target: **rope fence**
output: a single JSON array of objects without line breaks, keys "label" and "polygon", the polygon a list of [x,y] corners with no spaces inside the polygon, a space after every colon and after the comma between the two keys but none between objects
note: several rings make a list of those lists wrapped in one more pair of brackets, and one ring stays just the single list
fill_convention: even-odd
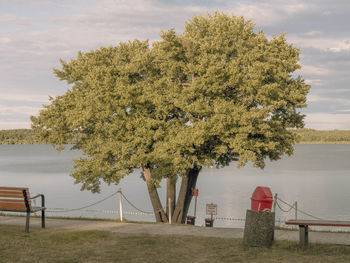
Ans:
[{"label": "rope fence", "polygon": [[[287,213],[291,211],[293,209],[298,213],[300,213],[315,219],[319,220],[323,220],[323,219],[313,215],[298,208],[297,209],[296,203],[293,205],[292,205],[281,199],[276,196],[275,197],[275,202],[281,211]],[[289,209],[287,210],[283,209],[278,202],[279,201],[288,206],[289,206]]]},{"label": "rope fence", "polygon": [[88,208],[96,205],[103,202],[108,199],[114,196],[118,193],[118,191],[114,193],[113,193],[105,198],[89,205],[84,206],[79,208],[72,209],[56,208],[50,208],[54,210],[52,210],[49,209],[45,211],[49,212],[59,213],[62,212],[70,212],[82,210],[86,208]]},{"label": "rope fence", "polygon": [[[66,213],[79,211],[84,212],[100,213],[109,214],[116,214],[120,216],[122,222],[122,214],[148,216],[155,214],[152,212],[145,211],[139,208],[132,202],[122,193],[121,188],[119,190],[96,202],[77,208],[70,209],[62,208],[48,208],[46,211],[50,213]],[[303,214],[310,217],[315,219],[322,220],[322,219],[309,213],[302,210],[297,207],[297,201],[293,205],[279,198],[276,193],[274,200],[274,211],[276,211],[276,205],[284,213],[288,213],[294,210],[296,214],[295,213],[295,217],[297,217],[297,213]],[[97,205],[117,195],[119,193],[120,205],[120,211],[114,210],[108,210],[86,209],[96,205]],[[229,221],[244,222],[246,218],[224,217],[214,217],[215,220],[225,221]],[[136,210],[136,212],[128,211],[123,211],[122,206],[122,199],[124,199],[132,208]],[[280,218],[275,220],[278,223],[284,223],[285,221]],[[201,219],[207,218],[205,216],[199,215],[195,217]],[[285,208],[286,205],[289,208]]]},{"label": "rope fence", "polygon": [[126,198],[126,197],[121,191],[120,189],[120,192],[122,196],[129,204],[130,205],[135,209],[140,212],[144,214],[155,214],[152,212],[147,212],[142,210],[138,208]]}]

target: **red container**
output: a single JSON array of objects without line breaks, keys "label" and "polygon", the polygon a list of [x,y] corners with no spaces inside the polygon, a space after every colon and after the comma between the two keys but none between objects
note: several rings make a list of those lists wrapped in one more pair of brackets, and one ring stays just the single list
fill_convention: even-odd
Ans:
[{"label": "red container", "polygon": [[251,198],[251,210],[260,211],[266,211],[271,212],[272,205],[273,201],[273,197],[271,191],[269,187],[267,187],[257,186]]}]

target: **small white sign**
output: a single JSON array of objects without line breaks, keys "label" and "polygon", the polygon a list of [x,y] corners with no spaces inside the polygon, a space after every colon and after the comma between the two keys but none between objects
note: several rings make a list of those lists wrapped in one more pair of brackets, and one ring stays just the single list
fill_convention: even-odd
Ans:
[{"label": "small white sign", "polygon": [[217,215],[217,204],[210,203],[212,204],[206,204],[206,214],[209,215]]}]

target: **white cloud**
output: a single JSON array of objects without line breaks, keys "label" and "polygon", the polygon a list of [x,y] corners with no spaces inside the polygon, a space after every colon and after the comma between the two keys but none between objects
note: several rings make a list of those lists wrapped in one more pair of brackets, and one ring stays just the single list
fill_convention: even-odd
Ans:
[{"label": "white cloud", "polygon": [[37,107],[25,106],[6,106],[0,105],[0,116],[8,116],[21,115],[25,115],[29,117],[31,115],[33,115],[38,113],[38,109]]},{"label": "white cloud", "polygon": [[304,2],[300,1],[289,1],[286,5],[286,2],[282,1],[278,1],[262,1],[257,3],[251,4],[245,4],[241,3],[237,7],[233,9],[235,15],[241,15],[248,19],[250,19],[259,26],[264,26],[275,25],[275,24],[290,18],[297,14],[305,11],[309,8]]},{"label": "white cloud", "polygon": [[322,76],[334,74],[335,72],[332,70],[324,67],[311,65],[302,65],[301,68],[301,70],[298,70],[298,74],[299,72],[303,75],[313,75]]},{"label": "white cloud", "polygon": [[318,31],[312,31],[302,34],[305,36],[307,36],[312,37],[317,36],[322,34],[322,32],[317,30]]},{"label": "white cloud", "polygon": [[320,86],[321,85],[325,85],[325,80],[321,79],[305,79],[305,82],[309,85],[316,85]]},{"label": "white cloud", "polygon": [[4,15],[0,15],[0,23],[2,27],[9,26],[23,26],[27,27],[32,25],[33,24],[33,20],[31,19],[20,16],[19,16],[12,14],[2,14]]},{"label": "white cloud", "polygon": [[344,129],[350,129],[350,114],[338,114],[318,113],[311,113],[306,115],[305,120],[306,125],[304,126],[307,128],[318,129],[323,130]]},{"label": "white cloud", "polygon": [[24,122],[18,121],[0,121],[0,130],[3,129],[17,129],[30,128],[31,126],[30,122],[22,121]]},{"label": "white cloud", "polygon": [[350,38],[336,37],[318,37],[312,38],[306,37],[302,37],[299,35],[288,35],[288,40],[292,43],[299,47],[304,48],[313,48],[325,51],[337,52],[346,51],[350,51]]},{"label": "white cloud", "polygon": [[11,40],[11,38],[7,36],[3,35],[5,36],[0,36],[0,45],[5,44],[6,45],[10,44]]},{"label": "white cloud", "polygon": [[[48,96],[37,94],[35,94],[23,92],[21,94],[17,93],[13,93],[10,91],[1,94],[0,99],[0,103],[5,100],[10,101],[17,102],[15,101],[26,102],[44,103],[48,102],[49,98]],[[0,91],[2,90],[1,88]]]},{"label": "white cloud", "polygon": [[323,95],[325,96],[315,95],[309,94],[307,98],[307,102],[318,102],[334,104],[343,105],[350,105],[350,99],[344,98],[337,98],[333,96],[334,97],[330,97],[329,94]]}]

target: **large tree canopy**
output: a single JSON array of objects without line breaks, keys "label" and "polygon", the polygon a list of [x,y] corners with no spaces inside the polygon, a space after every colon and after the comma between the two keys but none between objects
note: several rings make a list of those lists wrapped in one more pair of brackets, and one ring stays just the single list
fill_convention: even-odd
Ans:
[{"label": "large tree canopy", "polygon": [[[303,116],[297,110],[306,106],[306,98],[309,88],[300,77],[294,77],[293,73],[299,68],[299,50],[286,42],[284,34],[268,40],[262,31],[255,34],[253,24],[241,17],[229,16],[218,12],[212,15],[198,16],[188,21],[183,34],[177,34],[172,30],[161,33],[162,40],[149,45],[148,41],[133,41],[85,53],[79,52],[78,57],[68,62],[62,61],[62,69],[55,71],[56,76],[70,84],[71,88],[63,95],[52,99],[37,117],[32,117],[32,125],[44,141],[58,146],[76,137],[75,148],[81,149],[85,156],[75,161],[75,170],[72,174],[77,183],[83,183],[82,188],[98,192],[101,180],[110,183],[116,183],[135,169],[141,168],[149,190],[157,221],[167,221],[169,210],[165,213],[159,200],[156,187],[162,178],[168,178],[168,197],[172,202],[171,210],[177,222],[184,222],[192,195],[191,189],[195,186],[200,167],[212,165],[225,166],[236,159],[240,167],[251,161],[258,167],[263,167],[265,159],[277,160],[284,154],[292,154],[297,135],[290,129],[303,127]],[[178,200],[175,205],[175,182],[179,175],[183,178]]]}]

